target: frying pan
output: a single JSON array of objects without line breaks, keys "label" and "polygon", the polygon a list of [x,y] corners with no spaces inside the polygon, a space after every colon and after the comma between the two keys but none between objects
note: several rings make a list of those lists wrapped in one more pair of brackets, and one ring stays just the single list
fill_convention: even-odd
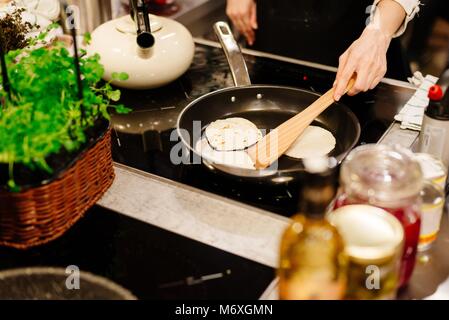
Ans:
[{"label": "frying pan", "polygon": [[[216,33],[221,43],[229,64],[235,85],[235,87],[222,89],[205,95],[192,102],[183,110],[178,119],[177,130],[183,144],[198,157],[202,157],[195,149],[198,140],[202,138],[202,133],[198,134],[198,121],[200,121],[202,131],[211,123],[219,119],[234,117],[240,117],[250,120],[260,129],[270,130],[275,128],[282,123],[306,108],[320,96],[310,91],[290,87],[267,85],[251,85],[247,68],[240,48],[233,36],[228,24],[224,22],[217,22],[214,27]],[[340,163],[357,143],[360,136],[360,125],[357,118],[349,108],[340,103],[335,103],[317,118],[313,124],[327,129],[336,137],[337,146],[329,156]],[[261,180],[277,184],[295,180],[304,169],[302,160],[282,156],[273,166],[264,170],[254,170],[235,167],[213,162],[205,158],[201,159],[209,170],[217,170],[227,175],[231,175],[243,178]]]}]

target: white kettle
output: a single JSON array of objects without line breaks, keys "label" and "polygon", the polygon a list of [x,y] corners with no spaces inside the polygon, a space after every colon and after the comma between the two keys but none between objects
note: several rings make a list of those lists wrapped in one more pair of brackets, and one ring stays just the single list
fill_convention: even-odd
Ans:
[{"label": "white kettle", "polygon": [[104,80],[111,81],[113,73],[127,72],[129,79],[125,81],[112,81],[114,85],[124,88],[141,90],[161,87],[175,80],[185,73],[190,66],[194,57],[195,45],[191,34],[183,25],[173,20],[148,14],[145,3],[141,0],[131,0],[133,20],[129,15],[105,23],[93,31],[91,42],[87,49],[89,54],[99,53],[101,57],[101,62],[105,68]]}]

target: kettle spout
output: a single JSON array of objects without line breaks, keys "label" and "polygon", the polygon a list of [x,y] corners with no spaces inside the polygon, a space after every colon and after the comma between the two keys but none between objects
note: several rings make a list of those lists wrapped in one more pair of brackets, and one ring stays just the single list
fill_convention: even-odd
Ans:
[{"label": "kettle spout", "polygon": [[139,34],[138,33],[137,39],[137,43],[140,49],[145,50],[150,49],[154,46],[155,42],[154,36],[149,32],[146,32],[146,31]]},{"label": "kettle spout", "polygon": [[155,43],[155,39],[151,32],[151,26],[149,17],[148,8],[146,4],[143,0],[130,0],[132,11],[131,17],[132,16],[136,25],[137,32],[137,36],[136,40],[138,45],[139,55],[146,57],[150,55],[151,50]]},{"label": "kettle spout", "polygon": [[153,52],[154,38],[151,34],[152,33],[141,33],[137,38],[137,45],[138,43],[137,50],[138,56],[143,59],[147,59],[151,58]]}]

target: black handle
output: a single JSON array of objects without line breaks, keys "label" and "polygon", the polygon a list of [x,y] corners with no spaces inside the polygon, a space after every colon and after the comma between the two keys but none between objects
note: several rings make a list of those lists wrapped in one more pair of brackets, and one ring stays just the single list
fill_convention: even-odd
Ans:
[{"label": "black handle", "polygon": [[75,12],[68,6],[67,2],[64,2],[63,7],[68,19],[69,18],[72,18],[73,24],[70,28],[70,31],[72,38],[74,50],[74,66],[77,84],[77,90],[78,98],[80,101],[81,121],[85,120],[85,108],[83,100],[84,99],[83,92],[82,75],[80,66],[80,62],[78,50],[77,35],[77,31],[76,20],[74,16]]}]

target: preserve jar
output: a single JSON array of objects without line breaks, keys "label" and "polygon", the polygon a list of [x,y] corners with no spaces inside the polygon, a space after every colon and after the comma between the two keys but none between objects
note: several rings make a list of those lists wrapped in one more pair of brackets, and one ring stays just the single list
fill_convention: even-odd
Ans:
[{"label": "preserve jar", "polygon": [[345,296],[346,300],[380,300],[395,299],[398,288],[400,261],[403,251],[404,232],[401,223],[393,216],[383,209],[368,205],[348,205],[340,208],[328,214],[327,218],[330,223],[336,227],[339,233],[343,238],[345,245],[345,251],[348,258],[347,284]]},{"label": "preserve jar", "polygon": [[421,199],[420,194],[423,187],[423,176],[420,165],[410,151],[400,146],[374,145],[369,144],[359,147],[353,150],[342,165],[340,176],[341,188],[339,195],[336,201],[335,208],[339,208],[351,204],[367,204],[384,209],[396,217],[401,223],[404,229],[405,240],[401,261],[399,287],[403,287],[407,285],[414,269],[420,234],[421,218]]}]

